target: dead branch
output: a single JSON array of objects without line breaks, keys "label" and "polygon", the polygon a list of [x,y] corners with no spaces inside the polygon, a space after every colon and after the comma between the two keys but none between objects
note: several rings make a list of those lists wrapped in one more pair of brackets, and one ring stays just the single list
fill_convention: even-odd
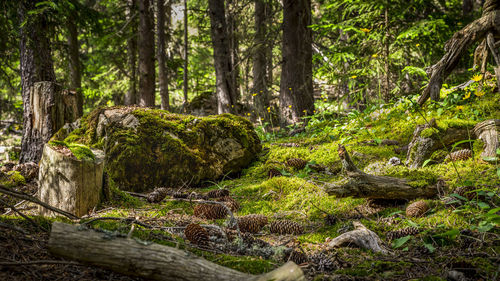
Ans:
[{"label": "dead branch", "polygon": [[360,222],[354,221],[353,224],[355,230],[345,233],[335,238],[328,243],[328,247],[332,248],[336,247],[340,247],[345,245],[349,245],[353,244],[359,247],[372,250],[372,251],[381,253],[386,254],[390,253],[383,245],[381,240],[376,233],[368,229],[362,224]]},{"label": "dead branch", "polygon": [[379,176],[367,174],[357,168],[352,161],[346,149],[343,145],[339,145],[338,153],[342,163],[343,168],[348,176],[348,182],[339,184],[333,183],[329,183],[325,184],[326,192],[330,195],[334,195],[340,197],[347,197],[349,196],[378,199],[407,199],[407,200],[424,197],[434,197],[437,193],[436,185],[423,187],[413,187],[408,184],[407,180],[403,179],[385,176]]},{"label": "dead branch", "polygon": [[11,190],[2,185],[0,185],[0,193],[2,193],[16,198],[23,199],[42,206],[54,212],[58,213],[67,217],[73,220],[76,220],[81,219],[80,218],[72,214],[62,210],[49,205],[32,196],[22,193]]}]

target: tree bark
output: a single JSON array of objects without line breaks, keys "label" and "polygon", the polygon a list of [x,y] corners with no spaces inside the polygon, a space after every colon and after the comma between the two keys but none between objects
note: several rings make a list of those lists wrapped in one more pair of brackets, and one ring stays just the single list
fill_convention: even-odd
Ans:
[{"label": "tree bark", "polygon": [[166,110],[170,110],[169,98],[168,85],[168,75],[166,67],[166,55],[165,50],[166,46],[165,31],[165,13],[164,0],[156,0],[157,6],[157,57],[159,73],[159,80],[161,103],[161,109]]},{"label": "tree bark", "polygon": [[175,280],[192,281],[196,280],[219,281],[247,280],[258,281],[270,280],[281,281],[305,280],[302,270],[294,262],[289,262],[277,269],[268,273],[257,276],[244,273],[215,264],[193,254],[174,248],[153,243],[147,243],[125,238],[111,237],[107,234],[84,229],[80,226],[53,222],[48,247],[50,252],[54,255],[76,260],[80,262],[105,268],[127,275],[145,278],[151,280]]},{"label": "tree bark", "polygon": [[240,99],[240,86],[239,82],[240,78],[239,55],[239,45],[237,27],[237,21],[236,14],[237,8],[236,4],[237,0],[227,0],[226,11],[227,9],[227,31],[229,44],[229,48],[232,68],[231,71],[231,83],[234,90],[234,103],[236,104]]},{"label": "tree bark", "polygon": [[[28,12],[35,9],[36,1],[23,0],[19,2],[19,9],[20,23],[25,23],[21,25],[20,33],[21,37],[20,42],[20,62],[23,108],[23,133],[20,158],[20,163],[31,162],[38,162],[41,156],[44,143],[48,141],[51,135],[59,128],[52,125],[50,117],[38,128],[34,127],[33,123],[33,107],[36,106],[31,104],[31,90],[35,83],[41,81],[55,81],[55,76],[51,52],[49,23],[45,12],[28,16]],[[46,96],[47,100],[53,101],[54,96]],[[54,92],[47,92],[48,95],[52,95]]]},{"label": "tree bark", "polygon": [[81,89],[81,69],[79,49],[80,47],[78,40],[78,31],[76,22],[77,18],[76,11],[71,11],[70,16],[67,21],[68,33],[68,49],[69,57],[70,79],[70,88],[75,92],[77,97],[77,101],[78,117],[81,117],[83,114],[83,95]]},{"label": "tree bark", "polygon": [[184,110],[185,110],[188,104],[188,50],[189,46],[188,37],[188,25],[187,0],[184,0],[184,63],[183,84],[183,91],[184,97],[183,106]]},{"label": "tree bark", "polygon": [[358,197],[378,199],[404,199],[409,200],[422,197],[427,198],[434,197],[437,193],[437,189],[436,185],[423,187],[411,187],[405,179],[396,178],[384,176],[378,176],[367,174],[357,168],[352,161],[347,151],[344,146],[339,145],[338,153],[342,163],[343,168],[346,172],[350,182],[343,184],[327,184],[325,187],[328,194],[340,197],[345,197],[349,196]]},{"label": "tree bark", "polygon": [[473,43],[482,41],[488,32],[496,33],[500,32],[500,14],[498,1],[494,0],[487,0],[483,7],[483,13],[481,17],[466,26],[461,30],[455,33],[451,39],[446,43],[444,48],[446,52],[439,62],[432,66],[428,71],[430,78],[428,85],[418,100],[419,105],[423,105],[427,99],[431,98],[434,101],[439,101],[440,90],[444,81],[451,73],[458,63],[463,54]]},{"label": "tree bark", "polygon": [[311,4],[310,0],[283,0],[283,47],[282,51],[283,59],[281,78],[280,96],[279,100],[280,104],[280,121],[282,126],[296,123],[301,121],[300,118],[308,114],[313,114],[314,106],[312,79],[312,40],[310,27],[308,27],[311,23]]},{"label": "tree bark", "polygon": [[227,113],[231,113],[234,111],[234,107],[236,100],[236,93],[232,81],[231,72],[233,67],[231,63],[230,51],[230,47],[228,39],[227,28],[225,16],[225,12],[224,1],[218,0],[208,0],[211,26],[211,34],[214,51],[214,63],[216,74],[216,89],[218,109],[218,114]]},{"label": "tree bark", "polygon": [[129,69],[129,76],[128,89],[125,95],[124,102],[125,105],[130,105],[137,104],[138,99],[137,98],[137,39],[136,35],[137,29],[137,22],[132,19],[137,11],[137,5],[136,0],[128,0],[127,2],[126,19],[129,21],[134,21],[131,24],[132,35],[128,38],[127,43],[127,61]]},{"label": "tree bark", "polygon": [[267,24],[266,16],[269,12],[265,10],[269,8],[269,5],[266,5],[266,0],[255,0],[255,45],[256,43],[253,65],[253,87],[252,92],[254,99],[254,104],[260,118],[263,123],[270,120],[267,108],[270,104],[270,100],[268,88],[268,82],[267,67],[269,58],[267,56],[267,48],[269,48],[266,38],[267,30]]},{"label": "tree bark", "polygon": [[488,159],[494,159],[498,157],[496,150],[500,148],[500,119],[490,119],[479,123],[474,126],[473,132],[479,140],[480,139],[484,144],[484,149],[481,155],[482,158],[488,160],[492,162],[497,162],[497,160],[492,161]]},{"label": "tree bark", "polygon": [[155,65],[154,56],[155,52],[154,47],[153,16],[151,9],[151,0],[139,0],[139,14],[140,18],[138,43],[139,51],[139,105],[146,107],[153,107],[155,103]]}]

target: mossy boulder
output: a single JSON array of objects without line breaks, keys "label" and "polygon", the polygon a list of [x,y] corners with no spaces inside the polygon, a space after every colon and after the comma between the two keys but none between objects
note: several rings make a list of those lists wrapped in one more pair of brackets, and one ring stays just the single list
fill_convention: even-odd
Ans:
[{"label": "mossy boulder", "polygon": [[238,172],[249,164],[261,150],[260,141],[251,123],[244,118],[228,114],[204,117],[174,114],[162,110],[133,107],[113,107],[97,109],[83,117],[78,127],[71,132],[66,128],[56,134],[58,140],[68,143],[79,143],[104,150],[106,159],[105,169],[110,177],[121,189],[141,192],[158,186],[176,186],[184,184],[195,185],[207,180],[215,180],[226,174]]}]

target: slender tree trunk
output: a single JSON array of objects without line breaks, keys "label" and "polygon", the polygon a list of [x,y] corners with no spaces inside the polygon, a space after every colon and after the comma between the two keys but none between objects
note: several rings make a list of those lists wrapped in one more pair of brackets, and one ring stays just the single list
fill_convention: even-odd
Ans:
[{"label": "slender tree trunk", "polygon": [[385,17],[385,28],[384,49],[384,68],[385,74],[384,79],[385,77],[384,94],[384,99],[385,101],[389,101],[390,97],[390,78],[389,65],[390,67],[389,56],[390,55],[389,50],[390,44],[389,40],[390,36],[389,29],[389,15],[388,8],[386,5],[384,17]]},{"label": "slender tree trunk", "polygon": [[166,110],[170,110],[169,100],[168,83],[168,75],[166,67],[166,55],[165,50],[166,46],[165,35],[165,13],[164,0],[156,0],[157,6],[157,57],[159,73],[159,80],[161,103],[161,109]]},{"label": "slender tree trunk", "polygon": [[218,114],[227,113],[231,113],[235,104],[236,96],[234,86],[232,82],[231,73],[232,68],[227,30],[225,16],[224,1],[218,0],[209,0],[209,6],[211,26],[211,34],[214,51],[214,63],[216,74],[216,87],[218,110]]},{"label": "slender tree trunk", "polygon": [[136,21],[132,19],[137,11],[137,5],[136,0],[128,0],[126,16],[127,21],[134,21],[131,24],[132,34],[127,41],[127,58],[129,70],[129,77],[128,90],[125,95],[124,104],[129,105],[137,104],[137,43],[137,39],[136,35],[137,31],[137,26]]},{"label": "slender tree trunk", "polygon": [[235,98],[234,103],[237,103],[241,96],[239,82],[240,78],[239,55],[239,46],[237,26],[236,12],[236,0],[228,0],[226,8],[227,12],[227,26],[228,30],[227,32],[229,40],[229,47],[232,67],[231,72],[231,79],[232,87],[234,91]]},{"label": "slender tree trunk", "polygon": [[183,107],[185,111],[188,103],[188,46],[189,48],[188,41],[188,23],[187,4],[187,0],[184,0],[184,63],[183,84],[183,88],[184,100]]},{"label": "slender tree trunk", "polygon": [[314,105],[312,79],[312,44],[311,31],[308,26],[311,24],[311,4],[310,0],[283,0],[283,45],[282,49],[283,61],[281,78],[280,97],[280,121],[282,126],[296,123],[301,121],[300,118],[305,115],[313,113]]},{"label": "slender tree trunk", "polygon": [[153,14],[151,11],[151,0],[139,0],[139,16],[140,16],[138,44],[139,54],[139,106],[153,107],[155,102],[155,65],[154,56],[155,52],[154,47]]},{"label": "slender tree trunk", "polygon": [[253,63],[253,87],[252,92],[254,99],[254,104],[258,114],[262,122],[265,122],[269,120],[269,114],[267,111],[270,99],[268,90],[267,67],[269,58],[267,57],[268,47],[266,36],[267,31],[266,20],[266,0],[255,0],[255,43],[256,45]]},{"label": "slender tree trunk", "polygon": [[81,69],[79,49],[80,47],[78,40],[78,31],[76,23],[77,18],[76,13],[72,11],[69,18],[67,22],[68,32],[68,41],[69,57],[70,79],[70,88],[76,92],[77,98],[77,104],[78,116],[83,116],[83,95],[81,89]]},{"label": "slender tree trunk", "polygon": [[[34,116],[33,107],[38,105],[31,105],[31,90],[35,82],[44,81],[56,82],[51,52],[49,24],[45,13],[28,15],[28,12],[35,9],[35,5],[39,1],[24,0],[19,2],[19,11],[20,23],[25,23],[21,25],[20,34],[20,62],[23,108],[23,133],[20,160],[21,163],[33,161],[38,162],[41,157],[43,146],[54,132],[52,126],[45,126],[43,132],[34,127]],[[50,123],[50,117],[49,120],[42,120],[46,123]]]}]

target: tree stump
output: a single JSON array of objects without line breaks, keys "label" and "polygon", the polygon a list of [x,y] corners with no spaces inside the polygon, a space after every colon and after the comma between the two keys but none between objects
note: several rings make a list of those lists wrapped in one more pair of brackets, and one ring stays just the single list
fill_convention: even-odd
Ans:
[{"label": "tree stump", "polygon": [[490,159],[494,159],[497,155],[496,151],[500,148],[500,119],[490,119],[479,123],[474,127],[473,132],[479,140],[480,139],[484,144],[484,149],[482,153],[481,152],[481,156],[486,162]]},{"label": "tree stump", "polygon": [[[438,149],[448,147],[459,141],[468,139],[468,132],[467,128],[459,127],[449,127],[445,130],[440,129],[437,127],[435,119],[431,119],[428,124],[418,125],[415,130],[411,141],[408,146],[406,165],[410,168],[414,169],[422,167],[423,163],[426,159],[429,159],[433,152]],[[424,134],[422,133],[427,130],[434,130],[433,134]]]},{"label": "tree stump", "polygon": [[[73,214],[79,217],[85,214],[99,203],[102,197],[104,158],[104,154],[98,150],[92,150],[96,160],[78,160],[74,156],[65,154],[59,152],[48,144],[45,144],[43,151],[39,171],[39,196],[40,200],[50,205]],[[55,215],[52,211],[40,206],[39,211],[41,215],[48,216]]]}]

